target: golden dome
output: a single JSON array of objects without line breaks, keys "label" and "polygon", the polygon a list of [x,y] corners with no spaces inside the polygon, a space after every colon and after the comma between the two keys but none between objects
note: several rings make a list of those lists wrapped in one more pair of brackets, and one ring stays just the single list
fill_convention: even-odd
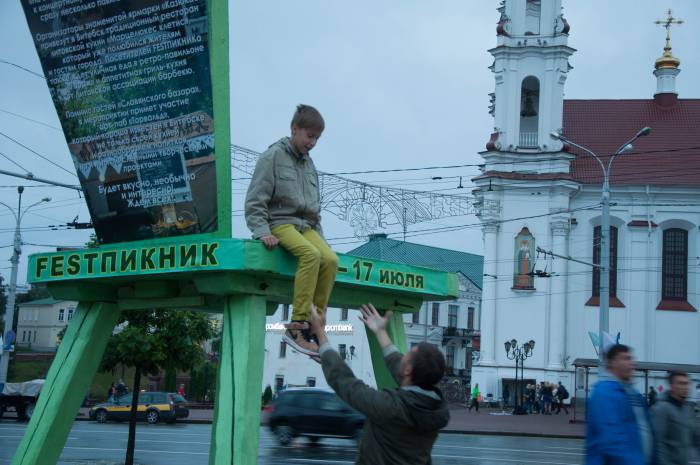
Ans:
[{"label": "golden dome", "polygon": [[681,25],[684,21],[673,17],[671,9],[669,9],[667,19],[662,21],[662,20],[655,21],[655,24],[663,26],[666,30],[666,41],[663,55],[655,61],[655,69],[677,69],[680,64],[680,60],[672,55],[672,49],[670,41],[670,29],[672,25]]}]

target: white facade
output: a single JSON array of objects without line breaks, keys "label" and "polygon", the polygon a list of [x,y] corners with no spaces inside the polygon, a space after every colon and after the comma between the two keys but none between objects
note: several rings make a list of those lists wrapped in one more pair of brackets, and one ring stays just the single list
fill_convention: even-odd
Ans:
[{"label": "white facade", "polygon": [[50,298],[19,304],[16,340],[15,345],[22,347],[29,347],[37,351],[55,351],[57,346],[57,336],[72,318],[78,302],[70,301],[57,301]]},{"label": "white facade", "polygon": [[[505,340],[536,341],[533,356],[525,361],[524,379],[564,383],[573,396],[575,387],[572,361],[577,358],[598,358],[587,332],[598,332],[598,307],[593,295],[592,266],[536,254],[528,259],[531,270],[546,270],[552,277],[535,277],[532,288],[517,285],[514,267],[518,262],[515,239],[526,227],[540,248],[593,263],[594,228],[600,224],[601,185],[586,185],[554,173],[568,173],[572,155],[561,151],[562,145],[547,135],[562,128],[563,86],[569,69],[568,58],[575,50],[568,48],[560,0],[506,0],[501,8],[498,47],[490,51],[496,59],[492,68],[495,75],[495,131],[484,153],[483,175],[475,180],[485,204],[481,217],[485,249],[480,361],[471,371],[482,392],[501,397],[504,381],[514,378],[514,362],[506,358]],[[688,242],[687,304],[699,310],[700,276],[696,257],[700,255],[700,189],[644,186],[612,186],[611,225],[617,228],[617,297],[624,306],[610,308],[610,334],[621,333],[621,341],[634,349],[636,359],[652,362],[699,364],[700,358],[700,316],[697,311],[672,311],[657,308],[662,300],[662,248],[664,231],[674,227],[687,231]],[[526,103],[524,79],[534,75],[540,82],[539,94]],[[532,25],[532,8],[540,5],[539,32]],[[672,93],[670,81],[659,80],[659,89]],[[535,107],[537,123],[528,122],[529,107]],[[537,143],[520,134],[532,131],[536,127]],[[651,383],[659,385],[662,372]]]},{"label": "white facade", "polygon": [[[425,340],[439,347],[447,357],[453,359],[452,372],[454,376],[468,379],[473,336],[479,334],[475,330],[479,324],[481,290],[470,281],[459,274],[460,296],[457,300],[446,302],[426,302],[415,315],[407,313],[403,317],[409,347]],[[269,385],[275,391],[280,385],[289,387],[313,385],[324,388],[328,387],[319,364],[315,363],[306,356],[298,353],[288,346],[282,348],[283,325],[288,322],[292,311],[290,307],[281,305],[274,315],[266,318],[265,362],[262,389]],[[340,353],[340,344],[345,346],[346,359],[356,376],[372,387],[376,386],[367,337],[363,323],[359,319],[359,310],[330,308],[327,315],[327,330],[330,342]],[[452,324],[460,331],[449,331]]]},{"label": "white facade", "polygon": [[[308,357],[295,351],[290,347],[282,343],[283,325],[290,321],[292,310],[289,305],[280,305],[275,314],[266,318],[265,356],[262,389],[269,385],[275,393],[280,386],[294,387],[305,386],[328,387],[320,366]],[[376,386],[368,343],[363,323],[358,319],[359,311],[349,309],[345,312],[341,309],[329,308],[327,314],[327,330],[329,341],[336,350],[341,351],[340,345],[344,345],[347,363],[353,370],[356,376],[371,386]],[[353,354],[351,358],[351,347],[354,347]]]}]

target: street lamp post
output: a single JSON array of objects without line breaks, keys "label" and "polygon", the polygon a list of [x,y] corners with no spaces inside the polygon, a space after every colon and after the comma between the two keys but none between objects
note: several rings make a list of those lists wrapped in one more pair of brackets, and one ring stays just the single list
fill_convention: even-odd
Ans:
[{"label": "street lamp post", "polygon": [[506,353],[508,360],[515,360],[516,364],[515,389],[514,398],[514,406],[513,415],[519,415],[526,414],[521,388],[519,388],[518,379],[518,367],[520,366],[521,373],[520,377],[522,381],[524,377],[524,361],[533,355],[535,345],[535,341],[531,340],[522,344],[519,348],[517,345],[517,339],[513,339],[504,343]]},{"label": "street lamp post", "polygon": [[612,164],[617,157],[633,148],[631,144],[640,137],[650,135],[651,127],[643,127],[633,137],[619,147],[610,158],[606,166],[599,156],[589,149],[570,140],[557,132],[552,132],[549,136],[578,148],[595,159],[601,167],[603,174],[603,180],[601,204],[602,204],[600,245],[600,252],[599,315],[599,345],[598,350],[599,360],[602,366],[604,357],[604,333],[609,332],[609,290],[610,268],[610,245],[609,241],[610,227],[610,188],[609,181]]},{"label": "street lamp post", "polygon": [[[27,211],[35,206],[45,202],[49,202],[51,199],[47,197],[27,207],[22,212],[22,195],[24,188],[20,185],[17,190],[19,195],[18,205],[16,211],[4,202],[0,202],[0,204],[10,210],[15,218],[16,223],[13,246],[13,254],[10,260],[12,264],[11,271],[11,276],[4,318],[4,332],[5,334],[12,329],[14,321],[14,312],[19,259],[21,252],[21,237],[20,226],[22,218]],[[9,361],[9,354],[0,357],[0,384],[6,383],[8,366]]]}]

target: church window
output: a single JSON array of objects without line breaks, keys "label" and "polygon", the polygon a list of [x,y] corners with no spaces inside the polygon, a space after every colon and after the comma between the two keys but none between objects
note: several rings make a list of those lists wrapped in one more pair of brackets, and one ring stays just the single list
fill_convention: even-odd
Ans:
[{"label": "church window", "polygon": [[527,0],[526,3],[525,35],[540,35],[541,5],[541,0]]},{"label": "church window", "polygon": [[522,81],[521,90],[520,132],[519,143],[519,148],[538,148],[538,124],[540,85],[539,80],[533,76],[528,76]]},{"label": "church window", "polygon": [[[617,272],[618,228],[611,226],[609,238],[610,262],[609,287],[609,296],[611,299],[617,297]],[[601,226],[594,227],[593,242],[593,263],[599,264],[601,259],[601,249],[600,245],[601,239]],[[592,278],[592,295],[596,297],[600,297],[600,268],[594,266]]]},{"label": "church window", "polygon": [[686,230],[675,228],[665,230],[663,234],[662,284],[662,300],[674,300],[685,301],[687,298],[687,280],[688,274],[687,270],[688,248],[688,234]]}]

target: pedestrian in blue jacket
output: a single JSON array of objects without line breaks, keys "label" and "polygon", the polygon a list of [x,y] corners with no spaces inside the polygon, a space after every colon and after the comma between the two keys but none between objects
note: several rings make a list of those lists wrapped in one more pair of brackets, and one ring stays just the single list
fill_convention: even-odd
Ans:
[{"label": "pedestrian in blue jacket", "polygon": [[629,347],[621,344],[615,344],[605,354],[607,369],[611,379],[600,380],[595,386],[587,405],[586,444],[586,465],[654,465],[654,437],[648,408],[644,398],[631,384],[635,366]]}]

